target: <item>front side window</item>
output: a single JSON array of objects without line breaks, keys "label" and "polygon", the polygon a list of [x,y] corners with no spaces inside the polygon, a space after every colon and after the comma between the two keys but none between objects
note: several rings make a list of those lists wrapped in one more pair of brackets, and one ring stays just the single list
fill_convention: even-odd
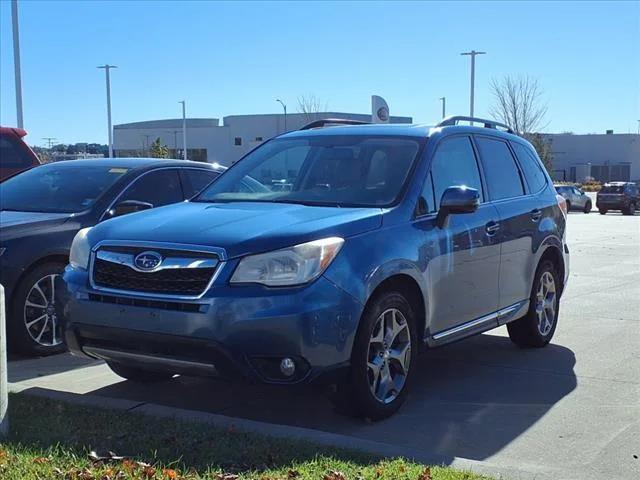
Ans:
[{"label": "front side window", "polygon": [[69,164],[62,165],[50,164],[28,170],[6,180],[0,184],[0,209],[31,212],[70,213],[79,212],[90,208],[101,194],[105,191],[124,174],[129,170],[125,168],[98,166],[84,166]]},{"label": "front side window", "polygon": [[434,198],[434,209],[438,209],[442,195],[447,188],[453,186],[465,186],[479,190],[482,200],[482,187],[477,163],[471,142],[469,137],[462,136],[446,139],[439,145],[433,158],[431,169],[431,173],[433,184]]},{"label": "front side window", "polygon": [[191,198],[199,192],[216,178],[219,176],[219,173],[213,170],[195,169],[182,169],[180,172],[185,198]]},{"label": "front side window", "polygon": [[511,143],[522,168],[524,175],[529,187],[530,192],[535,193],[539,192],[546,185],[547,181],[546,176],[543,171],[539,161],[528,148],[516,142]]},{"label": "front side window", "polygon": [[155,207],[162,206],[182,201],[184,199],[177,170],[173,169],[164,169],[147,173],[138,178],[124,193],[119,199],[119,201],[134,200],[149,203]]},{"label": "front side window", "polygon": [[497,200],[524,195],[524,189],[518,168],[506,142],[486,137],[477,137],[476,139],[482,163],[491,200]]},{"label": "front side window", "polygon": [[215,202],[252,202],[297,203],[311,205],[369,207],[390,205],[398,198],[417,156],[420,146],[418,140],[401,137],[381,137],[320,135],[316,136],[272,140],[252,152],[201,193],[194,201]]}]

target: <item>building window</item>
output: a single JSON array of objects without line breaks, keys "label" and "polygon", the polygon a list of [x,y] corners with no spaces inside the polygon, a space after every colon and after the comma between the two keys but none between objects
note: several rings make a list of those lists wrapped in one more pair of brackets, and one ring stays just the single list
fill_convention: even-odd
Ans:
[{"label": "building window", "polygon": [[234,141],[234,145],[237,146],[241,146],[242,144],[242,138],[240,137],[235,137]]},{"label": "building window", "polygon": [[263,141],[263,137],[261,136],[257,136],[256,138],[255,136],[255,141],[257,142],[261,142]]}]

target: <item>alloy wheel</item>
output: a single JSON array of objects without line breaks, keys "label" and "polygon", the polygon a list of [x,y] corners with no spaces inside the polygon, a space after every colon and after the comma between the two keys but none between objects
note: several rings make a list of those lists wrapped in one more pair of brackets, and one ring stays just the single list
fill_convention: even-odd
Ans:
[{"label": "alloy wheel", "polygon": [[391,308],[386,310],[376,319],[369,342],[367,370],[369,385],[371,392],[378,401],[384,404],[388,404],[394,401],[401,392],[405,385],[410,367],[411,355],[411,339],[409,327],[406,318],[399,309]]},{"label": "alloy wheel", "polygon": [[56,309],[55,288],[56,279],[61,276],[58,274],[50,274],[37,281],[31,288],[26,297],[24,308],[24,321],[26,329],[33,341],[41,346],[50,347],[59,346],[62,342]]},{"label": "alloy wheel", "polygon": [[556,289],[555,280],[550,271],[545,271],[540,279],[537,294],[536,313],[538,322],[537,326],[539,333],[543,336],[548,335],[552,329],[555,321],[556,305]]}]

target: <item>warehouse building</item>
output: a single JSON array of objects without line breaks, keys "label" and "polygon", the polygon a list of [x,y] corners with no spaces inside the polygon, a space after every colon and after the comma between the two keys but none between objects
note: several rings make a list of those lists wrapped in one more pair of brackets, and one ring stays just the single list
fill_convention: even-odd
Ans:
[{"label": "warehouse building", "polygon": [[554,179],[581,183],[590,179],[602,182],[613,181],[640,181],[640,134],[617,134],[609,133],[607,134],[589,134],[585,135],[567,134],[557,134],[545,135],[551,142],[551,148],[553,157]]},{"label": "warehouse building", "polygon": [[[192,160],[214,162],[224,165],[230,165],[259,144],[268,139],[287,131],[295,130],[312,121],[324,118],[341,118],[371,122],[371,114],[358,114],[338,112],[321,112],[312,114],[299,113],[286,115],[280,114],[235,115],[224,117],[221,126],[218,118],[187,118],[187,157]],[[114,149],[116,157],[147,156],[152,143],[159,138],[162,145],[167,145],[171,157],[182,158],[182,119],[165,119],[114,125]],[[389,123],[412,123],[412,117],[390,116]]]}]

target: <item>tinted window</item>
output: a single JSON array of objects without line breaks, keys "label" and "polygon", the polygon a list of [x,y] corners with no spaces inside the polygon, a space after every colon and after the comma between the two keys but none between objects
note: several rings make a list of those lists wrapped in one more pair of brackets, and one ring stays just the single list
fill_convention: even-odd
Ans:
[{"label": "tinted window", "polygon": [[293,138],[284,138],[270,141],[250,153],[201,193],[194,201],[221,202],[231,202],[235,201],[300,203],[310,205],[347,206],[359,207],[389,205],[398,197],[415,160],[420,144],[415,139],[396,137],[383,137],[321,135]]},{"label": "tinted window", "polygon": [[6,180],[0,184],[0,208],[4,210],[39,212],[72,213],[85,210],[92,206],[98,197],[129,169],[100,166],[79,166],[72,163],[64,162],[64,164],[51,164],[41,166],[28,170]]},{"label": "tinted window", "polygon": [[492,139],[485,137],[477,137],[477,142],[489,192],[489,197],[494,200],[519,196],[524,194],[524,191],[520,174],[514,159],[506,143],[503,141]]},{"label": "tinted window", "polygon": [[184,169],[180,170],[185,198],[190,198],[199,192],[216,178],[218,177],[219,173],[212,170],[211,171],[202,169]]},{"label": "tinted window", "polygon": [[624,186],[616,186],[612,185],[606,186],[606,185],[599,191],[602,193],[622,194],[624,190]]},{"label": "tinted window", "polygon": [[479,190],[482,199],[482,187],[477,163],[470,139],[467,137],[455,137],[443,141],[438,147],[432,161],[431,171],[435,200],[435,208],[437,211],[443,193],[449,186],[465,186]]},{"label": "tinted window", "polygon": [[166,169],[149,172],[143,175],[130,187],[129,187],[118,201],[135,200],[149,203],[156,207],[178,202],[183,201],[183,195],[179,179],[177,170],[173,169]]},{"label": "tinted window", "polygon": [[16,139],[9,135],[2,135],[0,138],[0,166],[6,168],[27,168],[33,164],[32,159],[23,150]]},{"label": "tinted window", "polygon": [[535,193],[541,190],[546,184],[546,177],[538,160],[528,148],[516,142],[511,142],[519,161],[531,193]]}]

